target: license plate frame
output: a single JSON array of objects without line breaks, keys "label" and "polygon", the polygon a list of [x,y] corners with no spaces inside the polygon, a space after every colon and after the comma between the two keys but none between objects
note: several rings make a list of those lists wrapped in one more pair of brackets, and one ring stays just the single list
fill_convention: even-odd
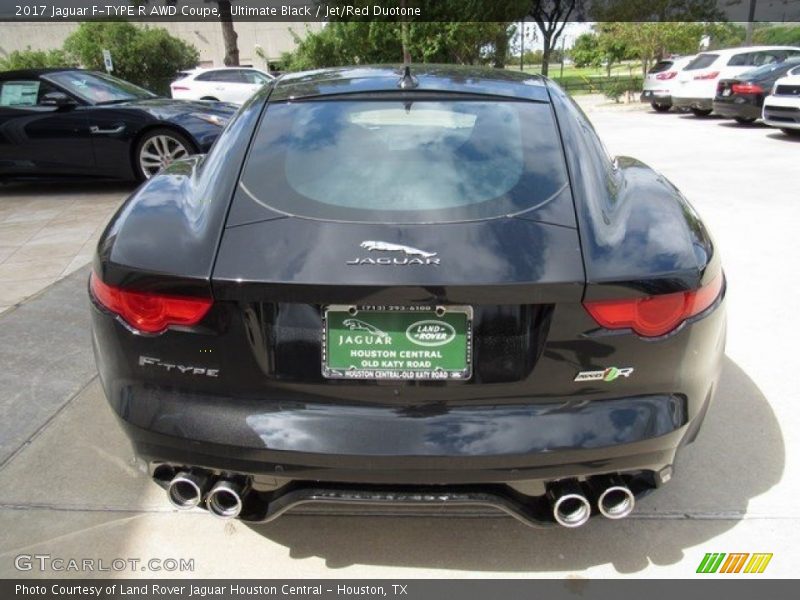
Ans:
[{"label": "license plate frame", "polygon": [[[336,304],[323,307],[321,368],[322,376],[327,379],[374,381],[468,381],[472,375],[473,327],[473,308],[466,305],[381,306]],[[407,358],[399,356],[402,351],[416,352],[418,356]],[[354,331],[362,335],[343,340],[339,337]],[[344,325],[344,321],[350,319],[360,323]],[[364,350],[354,357],[352,350]],[[374,349],[381,356],[372,356]],[[383,341],[375,346],[378,337]],[[377,332],[368,330],[367,326],[374,328]],[[430,362],[432,366],[418,366]],[[360,336],[360,344],[354,340]],[[394,352],[391,357],[385,351]],[[341,356],[349,351],[349,357]],[[359,361],[360,365],[348,363]]]}]

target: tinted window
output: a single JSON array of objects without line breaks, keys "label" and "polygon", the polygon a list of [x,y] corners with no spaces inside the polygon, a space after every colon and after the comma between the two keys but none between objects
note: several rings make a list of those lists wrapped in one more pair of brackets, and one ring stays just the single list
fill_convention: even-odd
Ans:
[{"label": "tinted window", "polygon": [[224,70],[212,71],[198,75],[195,79],[201,81],[226,82],[242,83],[242,79],[238,71],[240,70],[232,69],[230,70]]},{"label": "tinted window", "polygon": [[673,65],[673,61],[665,60],[664,61],[660,61],[653,66],[648,72],[650,74],[654,74],[666,71]]},{"label": "tinted window", "polygon": [[422,222],[471,220],[522,212],[546,203],[567,184],[563,155],[549,104],[507,101],[360,101],[350,100],[269,104],[243,173],[242,182],[253,199],[274,209],[293,215],[336,220],[379,222]]},{"label": "tinted window", "polygon": [[767,64],[745,72],[738,76],[738,78],[754,80],[763,79],[773,79],[780,76],[793,67],[800,65],[800,58],[790,58],[785,61],[781,62]]},{"label": "tinted window", "polygon": [[737,54],[731,57],[727,62],[727,66],[746,66],[753,65],[752,56],[748,53],[743,53],[741,54]]},{"label": "tinted window", "polygon": [[717,60],[718,56],[717,54],[701,54],[692,60],[684,69],[686,71],[703,69],[709,67]]},{"label": "tinted window", "polygon": [[260,72],[249,70],[242,70],[240,72],[243,79],[246,83],[253,84],[263,84],[270,80]]}]

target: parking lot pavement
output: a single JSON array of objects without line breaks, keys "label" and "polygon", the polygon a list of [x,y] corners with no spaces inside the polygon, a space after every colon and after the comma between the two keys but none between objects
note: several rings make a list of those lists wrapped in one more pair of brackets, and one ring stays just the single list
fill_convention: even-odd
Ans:
[{"label": "parking lot pavement", "polygon": [[132,189],[130,184],[71,182],[51,182],[47,183],[13,183],[0,186],[0,314],[90,261],[97,240],[110,216]]},{"label": "parking lot pavement", "polygon": [[[88,345],[88,334],[31,340],[26,365],[0,381],[0,395],[18,388],[42,405],[54,393],[63,398],[42,410],[24,412],[26,433],[0,462],[0,576],[42,576],[38,571],[17,572],[13,560],[20,554],[48,554],[55,557],[194,560],[194,572],[170,572],[169,576],[332,577],[692,577],[705,552],[769,552],[775,555],[763,577],[795,577],[800,514],[796,500],[800,487],[800,415],[796,409],[799,375],[792,362],[800,324],[794,301],[800,294],[794,260],[800,253],[800,239],[795,230],[800,214],[794,180],[800,145],[762,127],[735,128],[720,120],[636,110],[595,109],[590,114],[611,152],[636,156],[661,170],[689,197],[711,229],[723,257],[728,283],[728,352],[718,393],[697,442],[682,451],[671,483],[639,503],[631,518],[616,522],[596,519],[578,530],[532,530],[510,519],[287,516],[262,527],[216,520],[202,511],[176,512],[167,503],[163,492],[135,468],[128,444],[106,406],[86,348],[69,356],[68,365],[37,366],[36,346],[43,357],[63,353],[70,344]],[[16,332],[48,314],[54,328],[62,328],[56,308],[72,293],[75,307],[85,306],[85,268],[0,319],[0,352],[12,353]],[[46,369],[58,367],[71,384],[53,392],[44,391]],[[146,577],[165,573],[126,569],[116,576]],[[78,311],[70,319],[70,332],[82,328]],[[93,573],[47,571],[47,575],[85,576]],[[15,406],[24,406],[24,396],[15,396]]]}]

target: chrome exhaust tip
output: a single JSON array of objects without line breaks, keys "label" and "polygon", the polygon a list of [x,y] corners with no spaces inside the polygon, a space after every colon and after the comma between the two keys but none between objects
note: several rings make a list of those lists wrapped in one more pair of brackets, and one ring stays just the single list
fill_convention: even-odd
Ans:
[{"label": "chrome exhaust tip", "polygon": [[167,495],[170,502],[175,508],[182,510],[188,510],[197,507],[200,503],[204,493],[208,486],[209,477],[205,474],[182,471],[171,479],[167,487]]},{"label": "chrome exhaust tip", "polygon": [[610,519],[621,519],[626,517],[633,511],[635,504],[635,496],[625,483],[618,477],[610,477],[604,490],[600,494],[597,501],[598,509],[603,516]]},{"label": "chrome exhaust tip", "polygon": [[206,498],[206,506],[210,513],[215,516],[224,519],[232,519],[237,517],[241,512],[243,506],[244,486],[236,481],[225,479],[220,479],[211,489]]},{"label": "chrome exhaust tip", "polygon": [[579,483],[574,480],[554,482],[548,488],[547,494],[552,506],[554,520],[563,527],[576,528],[585,524],[591,516],[591,506]]}]

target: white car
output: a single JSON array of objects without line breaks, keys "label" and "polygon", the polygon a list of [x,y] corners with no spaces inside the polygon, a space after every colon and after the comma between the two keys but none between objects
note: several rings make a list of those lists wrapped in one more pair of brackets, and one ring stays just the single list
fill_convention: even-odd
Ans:
[{"label": "white car", "polygon": [[182,73],[182,77],[173,82],[170,86],[172,98],[192,100],[214,100],[239,104],[243,103],[265,84],[275,78],[268,73],[251,67],[225,67],[224,68],[198,69]]},{"label": "white car", "polygon": [[784,61],[787,57],[800,55],[800,48],[784,46],[753,46],[718,50],[700,53],[679,73],[677,85],[673,87],[672,102],[674,107],[690,109],[696,116],[708,116],[712,111],[719,79],[734,77],[748,70],[770,63]]},{"label": "white car", "polygon": [[796,67],[786,76],[777,80],[773,87],[771,95],[766,96],[762,111],[762,120],[768,125],[779,128],[788,135],[800,136],[800,67]]},{"label": "white car", "polygon": [[659,60],[648,72],[643,83],[643,91],[640,98],[641,102],[650,103],[653,109],[659,112],[669,111],[672,106],[672,89],[677,83],[677,77],[680,71],[693,59],[694,55]]}]

